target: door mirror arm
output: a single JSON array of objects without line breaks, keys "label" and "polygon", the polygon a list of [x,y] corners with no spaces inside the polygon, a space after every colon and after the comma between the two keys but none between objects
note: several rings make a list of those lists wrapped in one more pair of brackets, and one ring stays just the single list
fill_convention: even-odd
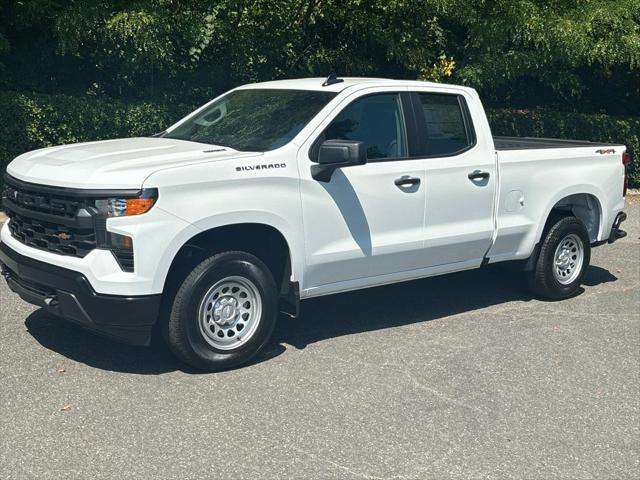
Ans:
[{"label": "door mirror arm", "polygon": [[311,174],[314,179],[321,182],[329,182],[335,170],[346,167],[367,164],[365,142],[348,140],[326,140],[319,147],[317,164],[311,166]]}]

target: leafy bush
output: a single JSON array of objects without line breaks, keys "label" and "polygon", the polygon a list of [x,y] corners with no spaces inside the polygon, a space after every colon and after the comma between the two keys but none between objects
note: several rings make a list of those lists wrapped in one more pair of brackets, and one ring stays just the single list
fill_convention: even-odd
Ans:
[{"label": "leafy bush", "polygon": [[630,169],[630,184],[634,187],[640,187],[640,117],[618,117],[601,114],[590,114],[563,112],[543,109],[539,110],[519,110],[491,109],[487,112],[492,130],[494,135],[509,136],[521,136],[576,139],[608,143],[618,143],[626,145],[632,156],[633,162]]},{"label": "leafy bush", "polygon": [[0,173],[0,184],[7,164],[19,154],[42,147],[86,141],[135,136],[146,136],[163,130],[189,112],[193,107],[182,105],[163,105],[140,102],[126,102],[89,96],[81,97],[9,92],[0,92]]}]

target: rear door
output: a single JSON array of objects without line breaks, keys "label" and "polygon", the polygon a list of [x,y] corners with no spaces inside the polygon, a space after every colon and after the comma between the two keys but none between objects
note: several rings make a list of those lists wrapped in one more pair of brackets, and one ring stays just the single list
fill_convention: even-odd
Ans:
[{"label": "rear door", "polygon": [[[451,264],[452,271],[461,266],[465,268],[480,264],[491,243],[494,230],[494,198],[497,182],[495,153],[484,136],[484,131],[489,130],[480,103],[463,91],[429,90],[411,92],[411,97],[417,133],[417,155],[422,159],[425,170],[424,186],[426,198],[423,265],[430,267]],[[478,124],[478,128],[474,128],[474,119]]]},{"label": "rear door", "polygon": [[[406,114],[413,115],[408,95],[399,91],[382,88],[370,93],[361,93],[347,98],[327,118],[312,137],[299,150],[299,161],[306,256],[305,289],[310,289],[310,294],[328,293],[355,286],[369,278],[390,275],[420,267],[422,259],[425,194],[423,160],[409,159]],[[320,182],[312,178],[310,171],[315,159],[314,152],[323,140],[344,139],[363,141],[367,147],[368,164],[335,170],[329,183]]]}]

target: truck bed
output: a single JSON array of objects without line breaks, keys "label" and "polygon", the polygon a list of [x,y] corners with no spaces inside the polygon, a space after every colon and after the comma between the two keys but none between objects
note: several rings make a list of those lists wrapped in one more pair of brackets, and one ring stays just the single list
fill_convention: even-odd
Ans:
[{"label": "truck bed", "polygon": [[569,148],[595,146],[608,146],[611,144],[603,143],[597,143],[588,141],[545,138],[495,136],[493,137],[495,149],[498,151],[519,150],[546,149],[561,148]]}]

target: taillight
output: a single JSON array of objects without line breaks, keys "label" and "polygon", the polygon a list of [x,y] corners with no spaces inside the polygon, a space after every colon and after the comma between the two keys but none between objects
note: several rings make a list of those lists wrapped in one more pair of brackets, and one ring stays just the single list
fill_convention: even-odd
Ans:
[{"label": "taillight", "polygon": [[624,152],[622,155],[622,162],[624,166],[625,170],[624,183],[623,192],[623,196],[626,196],[627,191],[628,187],[628,174],[629,166],[631,163],[631,156],[629,152]]}]

